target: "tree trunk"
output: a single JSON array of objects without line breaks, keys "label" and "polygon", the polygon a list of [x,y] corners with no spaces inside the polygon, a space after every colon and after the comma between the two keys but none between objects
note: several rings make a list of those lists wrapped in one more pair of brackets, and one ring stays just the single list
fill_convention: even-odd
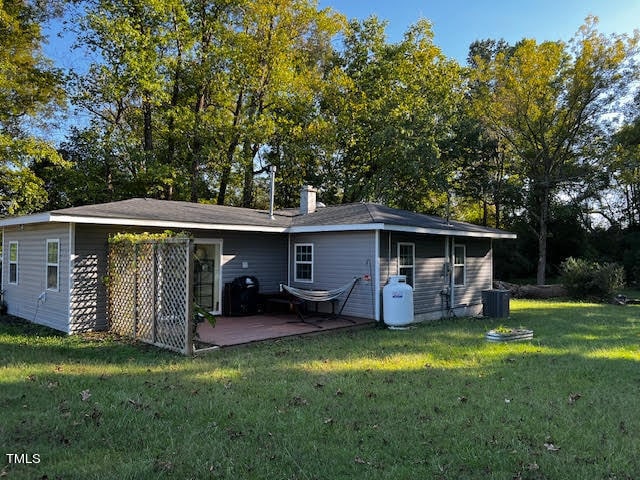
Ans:
[{"label": "tree trunk", "polygon": [[538,236],[538,254],[537,277],[537,285],[544,285],[546,280],[547,247],[548,227],[549,205],[549,196],[550,194],[548,186],[543,186],[540,195],[539,202],[540,210]]},{"label": "tree trunk", "polygon": [[242,206],[246,208],[250,208],[253,206],[254,196],[254,179],[255,175],[254,166],[254,160],[257,149],[252,147],[251,143],[247,140],[244,145],[243,151],[244,159],[244,171],[243,194]]},{"label": "tree trunk", "polygon": [[143,149],[145,152],[149,152],[153,150],[152,120],[152,107],[150,102],[146,98],[143,102]]},{"label": "tree trunk", "polygon": [[217,199],[217,205],[224,205],[226,194],[226,192],[230,177],[231,169],[230,164],[223,167],[222,171]]},{"label": "tree trunk", "polygon": [[198,203],[198,183],[200,179],[199,172],[200,160],[200,155],[203,147],[203,143],[200,132],[201,127],[200,124],[201,116],[206,107],[206,86],[202,86],[198,98],[194,107],[194,127],[192,144],[192,148],[189,156],[190,164],[190,201],[194,203]]},{"label": "tree trunk", "polygon": [[227,149],[225,163],[223,167],[222,172],[217,200],[217,205],[224,205],[225,201],[226,193],[231,173],[235,151],[239,143],[240,139],[236,129],[239,125],[244,103],[244,88],[241,87],[237,97],[233,115],[232,127],[235,132]]}]

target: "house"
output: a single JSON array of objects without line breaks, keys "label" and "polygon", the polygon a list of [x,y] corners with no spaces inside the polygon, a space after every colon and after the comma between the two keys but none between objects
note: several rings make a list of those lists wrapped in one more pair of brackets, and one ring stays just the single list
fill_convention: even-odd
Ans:
[{"label": "house", "polygon": [[108,237],[116,232],[189,231],[195,239],[195,255],[206,258],[211,279],[210,294],[205,303],[213,313],[220,314],[223,309],[223,285],[240,276],[254,276],[259,280],[261,292],[277,292],[281,283],[300,288],[325,290],[344,285],[355,277],[360,278],[345,307],[343,314],[382,321],[382,289],[391,275],[404,274],[414,289],[415,321],[439,318],[448,314],[469,315],[481,311],[482,291],[492,287],[492,243],[494,239],[514,239],[514,234],[499,230],[396,209],[373,203],[359,203],[322,207],[316,203],[316,190],[305,186],[301,192],[300,210],[262,211],[234,207],[137,198],[109,203],[70,208],[0,220],[3,233],[2,287],[9,313],[69,333],[100,329],[107,327],[106,288]]}]

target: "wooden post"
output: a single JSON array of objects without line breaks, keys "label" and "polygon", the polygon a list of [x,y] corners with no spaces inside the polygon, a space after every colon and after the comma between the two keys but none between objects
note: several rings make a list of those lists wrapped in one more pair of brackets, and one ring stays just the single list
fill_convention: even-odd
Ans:
[{"label": "wooden post", "polygon": [[187,271],[185,299],[186,303],[185,308],[185,330],[185,342],[184,355],[193,355],[193,330],[192,326],[193,322],[193,290],[192,286],[194,273],[194,242],[189,239],[186,242],[186,253]]},{"label": "wooden post", "polygon": [[153,293],[152,302],[152,342],[155,344],[157,340],[157,322],[158,318],[157,311],[158,308],[157,297],[157,240],[152,243],[152,295]]},{"label": "wooden post", "polygon": [[133,299],[133,338],[136,339],[137,337],[138,311],[138,244],[134,242],[133,251],[134,280]]}]

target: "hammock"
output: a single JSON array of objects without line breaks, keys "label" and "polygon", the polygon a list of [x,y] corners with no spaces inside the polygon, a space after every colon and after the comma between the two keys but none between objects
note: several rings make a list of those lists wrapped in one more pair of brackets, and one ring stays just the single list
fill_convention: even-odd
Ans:
[{"label": "hammock", "polygon": [[355,278],[343,286],[332,290],[311,290],[301,289],[281,284],[281,287],[288,292],[293,295],[304,300],[312,302],[328,302],[336,299],[352,288],[359,279],[357,276]]}]

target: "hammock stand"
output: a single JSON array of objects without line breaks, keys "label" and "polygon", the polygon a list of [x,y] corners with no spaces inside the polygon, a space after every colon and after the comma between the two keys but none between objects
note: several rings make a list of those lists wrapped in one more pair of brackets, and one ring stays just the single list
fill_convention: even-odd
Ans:
[{"label": "hammock stand", "polygon": [[[359,280],[359,277],[354,277],[351,281],[341,287],[331,290],[310,290],[302,289],[280,284],[281,290],[285,290],[290,294],[302,300],[316,303],[316,311],[318,302],[332,302],[332,312],[328,318],[331,319],[336,319],[340,317],[347,302],[356,284]],[[342,295],[348,291],[348,293],[337,314],[334,312],[335,304]],[[301,322],[312,324],[318,328],[323,328],[316,323],[307,321],[298,309],[295,310]],[[355,323],[352,319],[343,319]]]}]

